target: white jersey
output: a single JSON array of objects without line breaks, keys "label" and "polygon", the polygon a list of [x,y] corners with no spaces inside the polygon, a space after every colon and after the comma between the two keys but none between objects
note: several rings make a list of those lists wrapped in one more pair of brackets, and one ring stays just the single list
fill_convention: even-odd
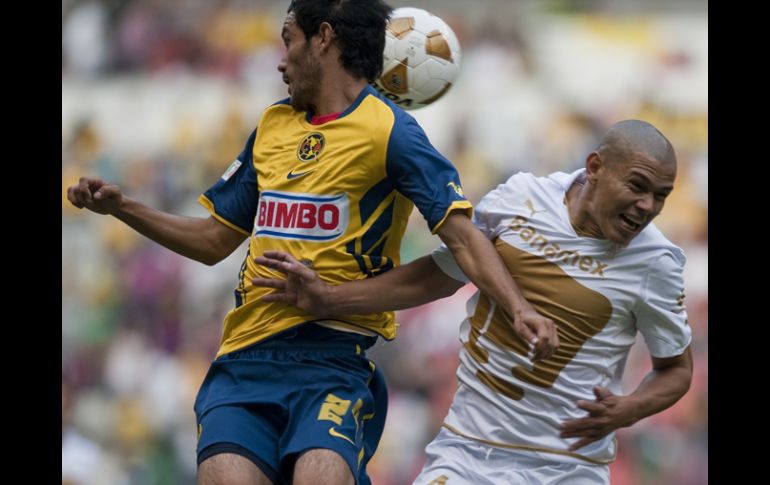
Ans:
[{"label": "white jersey", "polygon": [[[569,220],[566,192],[583,169],[570,174],[556,172],[545,178],[519,172],[483,198],[475,210],[474,224],[491,239],[523,294],[539,313],[552,319],[558,328],[560,347],[550,359],[533,364],[528,355],[528,345],[514,333],[508,317],[485,295],[478,292],[467,303],[468,316],[461,326],[462,347],[458,372],[459,386],[444,426],[458,434],[490,444],[529,452],[548,460],[602,464],[612,462],[617,451],[613,433],[572,453],[566,449],[579,438],[560,439],[560,423],[588,415],[575,404],[579,400],[595,400],[593,386],[602,386],[621,394],[620,382],[627,357],[638,330],[642,334],[652,356],[662,358],[683,354],[692,337],[683,303],[683,252],[665,238],[653,224],[648,225],[626,248],[616,249],[610,241],[577,236]],[[460,281],[468,281],[454,261],[450,252],[443,245],[432,256],[445,273]]]}]

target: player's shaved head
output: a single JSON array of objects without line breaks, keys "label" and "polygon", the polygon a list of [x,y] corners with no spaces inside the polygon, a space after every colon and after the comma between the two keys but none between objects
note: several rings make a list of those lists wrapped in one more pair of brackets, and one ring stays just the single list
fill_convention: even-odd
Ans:
[{"label": "player's shaved head", "polygon": [[601,139],[597,151],[611,163],[624,162],[639,156],[653,159],[662,165],[671,168],[676,168],[676,156],[673,146],[661,132],[650,123],[639,120],[624,120],[611,126]]}]

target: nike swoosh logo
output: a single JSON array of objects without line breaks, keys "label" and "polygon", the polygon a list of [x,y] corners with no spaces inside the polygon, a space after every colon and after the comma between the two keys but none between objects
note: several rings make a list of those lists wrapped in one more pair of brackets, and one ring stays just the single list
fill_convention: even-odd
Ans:
[{"label": "nike swoosh logo", "polygon": [[356,446],[353,440],[352,440],[346,436],[336,431],[334,427],[332,427],[328,430],[330,435],[336,437],[341,438],[349,442],[354,446]]},{"label": "nike swoosh logo", "polygon": [[293,170],[288,173],[287,178],[288,179],[294,179],[308,174],[316,170],[315,168],[313,169],[302,172],[297,172],[296,174]]}]

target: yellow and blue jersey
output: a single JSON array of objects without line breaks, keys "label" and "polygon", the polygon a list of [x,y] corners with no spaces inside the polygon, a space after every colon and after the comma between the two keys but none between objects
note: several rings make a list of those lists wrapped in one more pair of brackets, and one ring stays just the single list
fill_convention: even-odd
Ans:
[{"label": "yellow and blue jersey", "polygon": [[[284,330],[317,319],[303,311],[281,303],[264,302],[260,299],[271,289],[255,287],[250,283],[253,277],[283,277],[279,273],[254,263],[252,258],[268,250],[280,250],[309,261],[322,280],[334,284],[369,277],[388,270],[399,264],[400,245],[412,207],[416,206],[434,234],[452,210],[461,209],[470,214],[472,207],[463,194],[455,167],[433,147],[415,119],[367,85],[353,104],[335,119],[320,125],[310,124],[310,113],[295,111],[286,99],[267,108],[242,152],[225,173],[199,200],[219,221],[251,237],[248,252],[239,273],[239,282],[235,292],[236,306],[226,316],[219,356],[253,344]],[[373,314],[346,315],[327,320],[328,324],[355,331],[373,332],[389,339],[395,338],[396,328],[393,311]]]}]

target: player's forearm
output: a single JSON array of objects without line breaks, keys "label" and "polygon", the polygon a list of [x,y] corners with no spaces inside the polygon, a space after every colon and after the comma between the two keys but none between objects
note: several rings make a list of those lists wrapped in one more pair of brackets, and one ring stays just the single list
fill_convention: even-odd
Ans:
[{"label": "player's forearm", "polygon": [[681,358],[675,364],[655,369],[648,373],[634,392],[627,397],[633,404],[634,413],[631,424],[668,408],[677,402],[689,389],[692,376],[692,360],[691,351],[689,346]]},{"label": "player's forearm", "polygon": [[210,223],[207,219],[180,216],[166,213],[149,207],[131,198],[124,196],[120,207],[112,215],[146,237],[181,255],[203,263],[211,265],[216,264],[233,251],[215,236]]},{"label": "player's forearm", "polygon": [[424,256],[406,265],[397,267],[381,275],[336,286],[329,286],[324,301],[328,306],[327,313],[331,315],[367,313],[397,310],[418,306],[452,294],[464,284],[454,280],[442,272],[435,264],[430,256]]},{"label": "player's forearm", "polygon": [[443,227],[438,233],[452,253],[455,260],[468,278],[484,293],[491,298],[509,314],[514,316],[529,304],[524,298],[492,243],[463,215],[449,215],[459,219],[447,219],[445,226],[451,222],[452,226]]}]

